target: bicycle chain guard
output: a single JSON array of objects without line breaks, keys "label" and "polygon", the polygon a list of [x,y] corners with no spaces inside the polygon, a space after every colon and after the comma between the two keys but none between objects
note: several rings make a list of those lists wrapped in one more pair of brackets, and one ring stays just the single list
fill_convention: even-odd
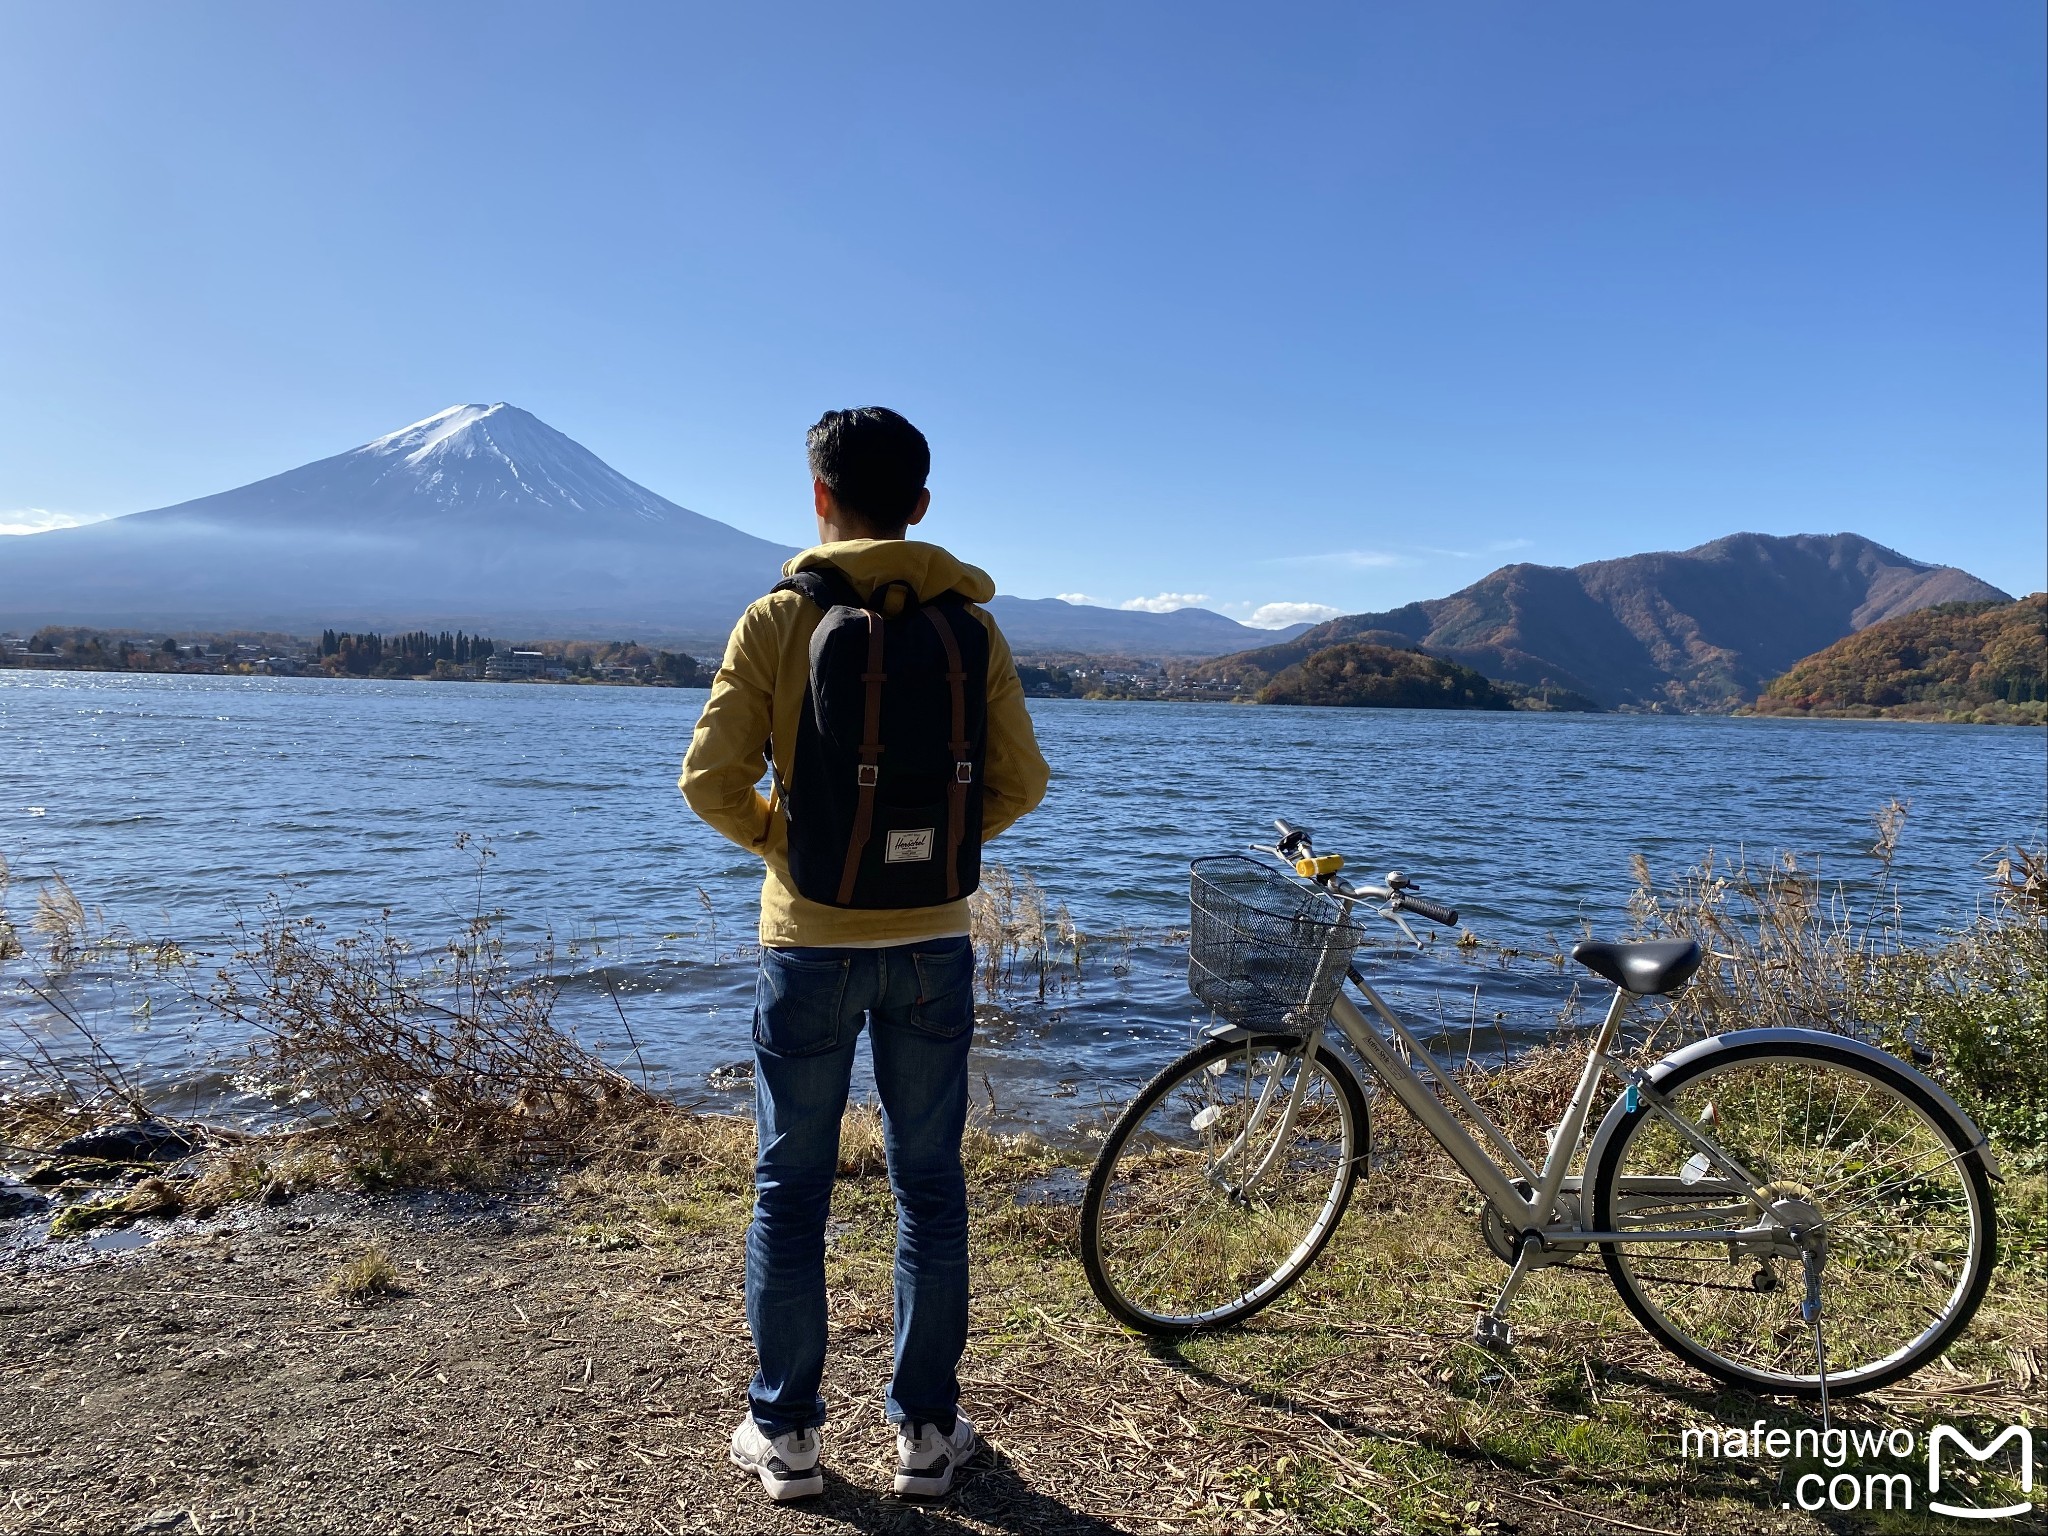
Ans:
[{"label": "bicycle chain guard", "polygon": [[[1486,1247],[1502,1262],[1512,1267],[1516,1259],[1516,1243],[1520,1234],[1511,1231],[1490,1202],[1482,1206],[1480,1218],[1480,1232]],[[1574,1227],[1581,1225],[1579,1197],[1570,1191],[1560,1193],[1557,1203],[1557,1219]],[[1532,1193],[1523,1181],[1518,1180],[1514,1183],[1518,1193],[1526,1198]]]}]

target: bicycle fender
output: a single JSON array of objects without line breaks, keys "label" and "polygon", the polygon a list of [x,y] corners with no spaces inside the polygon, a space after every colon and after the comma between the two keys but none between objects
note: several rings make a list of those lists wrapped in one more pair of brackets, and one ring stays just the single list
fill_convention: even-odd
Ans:
[{"label": "bicycle fender", "polygon": [[1245,1026],[1223,1020],[1204,1028],[1201,1032],[1201,1038],[1205,1041],[1222,1040],[1234,1044],[1256,1039],[1274,1038],[1283,1036],[1305,1042],[1305,1037],[1297,1033],[1265,1026]]},{"label": "bicycle fender", "polygon": [[[1749,1044],[1821,1043],[1897,1071],[1928,1096],[1938,1114],[1948,1119],[1989,1177],[2002,1182],[2003,1174],[1984,1134],[1962,1107],[1936,1082],[1909,1063],[1852,1036],[1795,1027],[1764,1027],[1730,1032],[1701,1039],[1656,1062],[1645,1075],[1653,1089],[1673,1073],[1707,1055]],[[1627,1115],[1626,1095],[1617,1099],[1603,1119],[1589,1147],[1584,1165],[1589,1171],[1598,1167],[1607,1144]]]}]

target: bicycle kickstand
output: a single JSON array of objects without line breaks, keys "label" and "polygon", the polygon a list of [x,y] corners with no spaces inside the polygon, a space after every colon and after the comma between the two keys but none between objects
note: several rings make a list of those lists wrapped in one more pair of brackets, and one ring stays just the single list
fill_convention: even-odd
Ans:
[{"label": "bicycle kickstand", "polygon": [[1823,1433],[1831,1428],[1830,1399],[1822,1318],[1822,1302],[1820,1288],[1822,1261],[1819,1251],[1809,1247],[1802,1256],[1804,1272],[1805,1292],[1800,1309],[1801,1319],[1810,1325],[1813,1337],[1819,1387],[1819,1396]]},{"label": "bicycle kickstand", "polygon": [[1505,1319],[1507,1311],[1531,1269],[1530,1256],[1536,1244],[1532,1240],[1524,1243],[1497,1299],[1490,1310],[1479,1314],[1474,1323],[1473,1342],[1479,1347],[1495,1353],[1504,1353],[1513,1347],[1513,1331]]}]

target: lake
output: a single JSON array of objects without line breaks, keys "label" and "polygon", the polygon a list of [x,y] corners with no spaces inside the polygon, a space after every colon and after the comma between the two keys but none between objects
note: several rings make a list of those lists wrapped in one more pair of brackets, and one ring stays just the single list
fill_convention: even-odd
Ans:
[{"label": "lake", "polygon": [[[1125,936],[1093,945],[1078,986],[1017,988],[985,1007],[977,1043],[981,1093],[1000,1121],[1058,1132],[1121,1097],[1187,1042],[1198,1013],[1169,931],[1184,924],[1187,860],[1266,839],[1276,814],[1314,827],[1319,848],[1349,854],[1354,871],[1409,870],[1486,940],[1530,950],[1621,931],[1635,852],[1665,879],[1713,850],[1816,855],[1827,878],[1867,879],[1873,812],[1894,796],[1913,805],[1897,861],[1912,924],[1925,933],[1966,920],[1984,890],[1982,858],[2004,843],[2043,838],[2048,739],[2041,731],[1873,722],[1305,709],[1037,700],[1031,710],[1054,780],[1044,808],[990,847],[989,858],[1033,875],[1086,933]],[[694,821],[674,782],[703,694],[696,690],[0,671],[0,849],[14,869],[13,920],[27,934],[37,882],[57,870],[112,924],[218,958],[268,895],[341,931],[390,911],[397,930],[421,943],[453,936],[478,903],[475,850],[455,846],[464,833],[494,850],[481,893],[518,941],[549,933],[578,947],[556,1016],[616,1056],[622,1048],[615,989],[657,1084],[688,1100],[733,1100],[745,1087],[716,1069],[748,1058],[757,863]],[[1441,948],[1429,956],[1374,955],[1403,1004],[1434,1012],[1490,1050],[1538,1037],[1568,1000],[1576,968],[1456,958]],[[179,1107],[260,1118],[273,1111],[237,1075],[238,1040],[166,995],[141,1019],[107,976],[85,975],[79,995],[109,1008],[109,1042]],[[0,1073],[17,1069],[24,1042],[0,1037]],[[16,992],[9,1011],[32,1029],[36,1012]]]}]

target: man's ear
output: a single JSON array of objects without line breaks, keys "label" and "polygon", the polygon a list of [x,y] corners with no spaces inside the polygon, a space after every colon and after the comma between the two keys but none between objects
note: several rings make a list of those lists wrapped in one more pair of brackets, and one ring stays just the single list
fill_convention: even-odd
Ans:
[{"label": "man's ear", "polygon": [[931,494],[928,488],[920,491],[912,511],[906,520],[906,527],[915,525],[921,522],[927,513],[931,499]]},{"label": "man's ear", "polygon": [[837,510],[836,500],[830,488],[821,480],[814,478],[813,485],[815,514],[821,519],[831,518]]}]

